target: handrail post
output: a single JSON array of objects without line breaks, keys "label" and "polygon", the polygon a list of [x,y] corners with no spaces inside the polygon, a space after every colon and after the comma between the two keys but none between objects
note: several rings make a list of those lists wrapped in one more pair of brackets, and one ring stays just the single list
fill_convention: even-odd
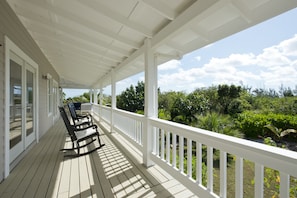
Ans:
[{"label": "handrail post", "polygon": [[102,116],[102,112],[103,98],[103,91],[102,84],[100,84],[100,88],[99,101],[99,110],[98,114],[99,120],[100,121]]},{"label": "handrail post", "polygon": [[154,129],[150,123],[150,118],[157,117],[158,115],[157,82],[157,66],[156,66],[151,45],[151,39],[146,39],[145,42],[145,47],[146,45],[145,52],[145,103],[144,101],[145,106],[144,110],[145,118],[144,124],[143,147],[143,162],[146,167],[149,167],[153,165],[153,163],[150,156],[153,151],[153,141],[154,143],[153,137]]},{"label": "handrail post", "polygon": [[94,96],[94,100],[93,103],[96,104],[98,104],[98,94],[97,96],[98,90],[96,89],[94,89],[94,94],[93,92]]},{"label": "handrail post", "polygon": [[92,105],[93,101],[93,89],[90,89],[89,91],[89,95],[90,97],[89,101]]}]

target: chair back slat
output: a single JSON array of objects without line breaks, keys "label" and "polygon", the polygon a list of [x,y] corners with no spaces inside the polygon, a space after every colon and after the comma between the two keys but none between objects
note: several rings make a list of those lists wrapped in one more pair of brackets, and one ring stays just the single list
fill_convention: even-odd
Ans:
[{"label": "chair back slat", "polygon": [[59,107],[59,110],[63,120],[67,129],[68,133],[72,140],[73,141],[77,140],[77,138],[75,134],[74,129],[69,120],[65,110],[63,107]]},{"label": "chair back slat", "polygon": [[77,116],[74,104],[71,102],[67,104],[69,105],[68,106],[71,116],[74,120],[77,119]]}]

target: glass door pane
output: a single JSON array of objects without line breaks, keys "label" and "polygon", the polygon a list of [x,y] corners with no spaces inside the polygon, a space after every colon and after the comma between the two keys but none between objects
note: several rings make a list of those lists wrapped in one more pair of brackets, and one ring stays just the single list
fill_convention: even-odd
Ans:
[{"label": "glass door pane", "polygon": [[35,86],[36,82],[35,81],[36,76],[35,69],[28,63],[26,63],[26,79],[25,88],[26,92],[25,99],[26,106],[25,115],[26,120],[25,121],[25,144],[26,148],[36,139],[35,120],[35,114],[36,106],[35,97],[36,93]]},{"label": "glass door pane", "polygon": [[31,71],[27,70],[26,75],[26,136],[28,136],[34,132],[34,127],[33,129],[34,123],[34,95],[33,91],[34,91],[33,87],[34,77],[33,73]]},{"label": "glass door pane", "polygon": [[10,60],[10,88],[11,86],[10,93],[10,134],[10,149],[12,148],[22,141],[22,115],[23,117],[22,110],[22,66],[18,63],[12,60]]}]

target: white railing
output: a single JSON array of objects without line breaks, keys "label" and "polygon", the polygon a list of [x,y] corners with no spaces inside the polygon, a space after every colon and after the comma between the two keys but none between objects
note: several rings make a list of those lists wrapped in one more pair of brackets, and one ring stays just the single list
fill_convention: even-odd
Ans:
[{"label": "white railing", "polygon": [[137,143],[137,147],[140,148],[139,146],[143,147],[142,146],[143,130],[143,124],[144,116],[142,115],[137,114],[124,111],[117,109],[118,110],[114,110],[114,128],[118,131],[124,134],[134,141],[133,142]]},{"label": "white railing", "polygon": [[[279,197],[290,197],[290,180],[292,177],[297,178],[297,152],[269,146],[255,142],[224,135],[209,131],[155,118],[149,118],[148,120],[153,130],[153,140],[151,143],[153,152],[151,152],[150,157],[153,162],[161,167],[186,186],[193,192],[201,197],[227,197],[227,176],[228,156],[235,159],[235,197],[243,197],[244,187],[243,183],[244,177],[244,165],[246,160],[254,164],[255,177],[254,178],[254,195],[248,196],[260,197],[264,197],[264,173],[265,168],[269,168],[279,171],[280,178]],[[114,114],[113,120],[115,129],[123,134],[128,138],[132,138],[129,141],[137,145],[141,152],[144,150],[141,140],[145,135],[144,125],[145,117],[140,115],[135,114],[120,110],[114,110],[104,107],[95,107],[102,110],[96,112],[101,112],[106,122],[107,115]],[[219,188],[215,193],[214,186],[214,151],[219,152],[219,175],[215,176],[220,179]],[[206,180],[203,174],[202,161],[206,164]],[[196,159],[194,164],[192,159]]]},{"label": "white railing", "polygon": [[127,140],[131,143],[141,151],[142,151],[143,126],[144,116],[142,115],[137,114],[117,109],[113,110],[109,107],[96,105],[93,105],[93,113],[100,117],[103,121],[109,124],[113,123],[113,130],[114,130],[120,133],[128,138]]},{"label": "white railing", "polygon": [[95,105],[93,103],[92,108],[93,112],[97,114],[99,116],[100,120],[101,120],[107,123],[107,124],[111,124],[111,109],[110,107]]}]

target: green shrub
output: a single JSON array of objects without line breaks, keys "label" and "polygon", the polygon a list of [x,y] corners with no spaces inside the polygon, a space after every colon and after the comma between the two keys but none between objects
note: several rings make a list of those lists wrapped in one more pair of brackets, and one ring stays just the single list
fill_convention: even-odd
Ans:
[{"label": "green shrub", "polygon": [[236,121],[236,125],[239,129],[241,131],[246,135],[244,136],[251,138],[255,138],[259,136],[266,136],[267,134],[268,133],[272,133],[264,126],[270,124],[271,124],[276,127],[284,130],[285,129],[297,129],[297,118],[296,116],[280,114],[269,113],[267,114],[259,114],[252,112],[248,111],[243,113],[238,116]]}]

